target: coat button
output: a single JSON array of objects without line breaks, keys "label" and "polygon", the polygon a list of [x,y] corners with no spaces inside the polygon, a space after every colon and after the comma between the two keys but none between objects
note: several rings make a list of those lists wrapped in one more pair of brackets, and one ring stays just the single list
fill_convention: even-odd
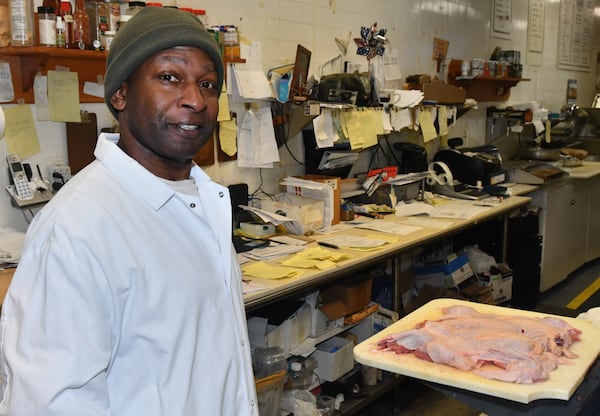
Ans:
[{"label": "coat button", "polygon": [[219,193],[219,197],[222,197],[220,198],[224,197],[224,193],[222,191],[220,192]]},{"label": "coat button", "polygon": [[195,208],[196,206],[196,204],[194,203],[190,203],[190,208]]}]

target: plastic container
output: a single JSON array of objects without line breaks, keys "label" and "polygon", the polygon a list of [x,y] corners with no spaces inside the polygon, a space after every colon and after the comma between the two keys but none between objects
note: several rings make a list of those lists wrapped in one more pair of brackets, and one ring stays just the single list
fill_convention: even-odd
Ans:
[{"label": "plastic container", "polygon": [[34,19],[33,0],[9,0],[10,26],[10,45],[15,46],[33,46],[34,42]]},{"label": "plastic container", "polygon": [[278,347],[270,347],[268,348],[255,348],[252,353],[253,367],[255,378],[262,378],[286,369],[287,364],[286,355],[282,348]]},{"label": "plastic container", "polygon": [[313,373],[317,365],[317,363],[315,359],[311,357],[303,360],[295,359],[289,362],[288,379],[285,388],[289,390],[300,389],[307,389],[313,384]]},{"label": "plastic container", "polygon": [[56,16],[53,8],[48,6],[39,6],[37,10],[38,18],[38,23],[39,43],[41,46],[54,47],[56,46]]},{"label": "plastic container", "polygon": [[[10,42],[10,19],[0,19],[0,47],[4,47],[9,46]],[[9,11],[8,0],[0,0],[0,12],[2,16],[9,16]]]},{"label": "plastic container", "polygon": [[281,400],[283,393],[283,389],[286,379],[286,371],[282,369],[282,371],[260,379],[255,380],[259,412],[259,416],[280,416]]},{"label": "plastic container", "polygon": [[125,12],[128,15],[132,16],[134,15],[141,10],[147,5],[144,1],[130,1],[127,8]]}]

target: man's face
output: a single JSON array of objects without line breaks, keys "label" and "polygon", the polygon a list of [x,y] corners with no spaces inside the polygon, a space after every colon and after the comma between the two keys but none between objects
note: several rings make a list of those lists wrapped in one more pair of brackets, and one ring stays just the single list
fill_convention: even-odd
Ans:
[{"label": "man's face", "polygon": [[208,54],[198,48],[190,47],[175,47],[160,52],[149,58],[137,68],[122,87],[113,96],[111,101],[120,113],[121,140],[126,151],[144,165],[170,165],[188,162],[211,137],[215,128],[218,108],[217,74],[214,63]]}]

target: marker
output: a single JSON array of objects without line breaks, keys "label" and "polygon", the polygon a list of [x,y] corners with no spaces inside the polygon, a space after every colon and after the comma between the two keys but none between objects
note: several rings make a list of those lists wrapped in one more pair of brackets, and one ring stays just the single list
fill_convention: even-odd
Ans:
[{"label": "marker", "polygon": [[331,243],[323,242],[318,242],[318,245],[325,247],[336,249],[339,249],[339,246],[336,245]]}]

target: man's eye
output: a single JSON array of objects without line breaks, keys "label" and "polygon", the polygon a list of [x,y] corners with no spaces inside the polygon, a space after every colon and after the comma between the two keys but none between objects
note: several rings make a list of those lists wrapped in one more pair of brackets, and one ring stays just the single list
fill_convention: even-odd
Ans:
[{"label": "man's eye", "polygon": [[216,84],[212,82],[208,81],[203,81],[200,83],[200,87],[204,89],[214,89],[216,88]]},{"label": "man's eye", "polygon": [[165,81],[172,82],[176,82],[178,81],[177,77],[171,74],[164,74],[166,75],[161,75],[160,78],[161,79]]}]

